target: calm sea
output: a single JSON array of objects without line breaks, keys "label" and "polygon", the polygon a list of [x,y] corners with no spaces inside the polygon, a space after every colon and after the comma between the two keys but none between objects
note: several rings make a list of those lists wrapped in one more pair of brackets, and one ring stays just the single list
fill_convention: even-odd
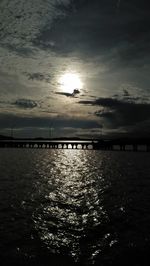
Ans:
[{"label": "calm sea", "polygon": [[72,265],[98,265],[102,266],[117,265],[117,266],[126,265],[139,266],[150,265],[150,259],[149,255],[150,249],[150,154],[145,152],[136,153],[132,152],[82,151],[84,150],[56,150],[0,149],[0,264],[5,266],[10,265],[38,265],[42,266],[55,265],[63,266]]}]

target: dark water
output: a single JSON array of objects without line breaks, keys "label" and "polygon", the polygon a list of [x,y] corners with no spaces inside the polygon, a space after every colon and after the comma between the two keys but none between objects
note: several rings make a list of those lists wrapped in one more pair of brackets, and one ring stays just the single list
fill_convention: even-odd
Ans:
[{"label": "dark water", "polygon": [[99,265],[103,266],[116,265],[132,265],[137,266],[150,265],[150,259],[149,255],[150,249],[150,154],[142,152],[137,153],[131,152],[117,152],[66,150],[30,150],[0,149],[0,261],[1,265],[39,265],[43,266],[52,265]]}]

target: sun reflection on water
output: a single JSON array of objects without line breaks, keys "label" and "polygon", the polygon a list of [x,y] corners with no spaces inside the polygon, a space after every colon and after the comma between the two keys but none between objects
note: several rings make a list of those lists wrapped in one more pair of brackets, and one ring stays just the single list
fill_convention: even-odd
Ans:
[{"label": "sun reflection on water", "polygon": [[[46,163],[43,162],[43,167],[41,167],[39,171],[43,171],[46,179],[45,189],[43,186],[43,204],[38,208],[34,214],[35,227],[39,234],[41,239],[50,251],[56,253],[62,253],[71,256],[77,262],[80,258],[86,252],[84,243],[89,234],[91,239],[91,232],[107,219],[107,215],[103,205],[103,196],[101,195],[99,186],[103,186],[104,190],[104,178],[95,172],[95,176],[91,175],[92,171],[90,171],[92,166],[90,162],[90,151],[77,151],[66,150],[62,151],[56,151],[50,162],[48,156],[44,158]],[[45,167],[50,164],[52,167]]]}]

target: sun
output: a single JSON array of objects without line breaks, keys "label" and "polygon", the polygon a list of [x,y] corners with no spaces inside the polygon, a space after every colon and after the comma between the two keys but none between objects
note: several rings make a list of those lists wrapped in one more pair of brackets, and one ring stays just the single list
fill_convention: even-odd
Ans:
[{"label": "sun", "polygon": [[75,89],[76,90],[80,91],[82,89],[83,85],[80,78],[78,74],[72,73],[66,73],[61,76],[59,81],[61,88],[64,92],[70,93],[74,93]]}]

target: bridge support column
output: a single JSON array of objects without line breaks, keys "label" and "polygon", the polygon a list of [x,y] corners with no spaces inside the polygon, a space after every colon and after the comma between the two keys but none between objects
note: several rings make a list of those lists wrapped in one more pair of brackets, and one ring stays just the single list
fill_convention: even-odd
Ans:
[{"label": "bridge support column", "polygon": [[120,145],[120,149],[121,151],[125,151],[125,145]]},{"label": "bridge support column", "polygon": [[112,146],[110,144],[107,148],[108,150],[112,150]]},{"label": "bridge support column", "polygon": [[150,152],[150,147],[149,143],[146,147],[146,151],[149,152]]},{"label": "bridge support column", "polygon": [[133,146],[133,151],[135,151],[135,153],[138,149],[138,147],[135,143]]}]

